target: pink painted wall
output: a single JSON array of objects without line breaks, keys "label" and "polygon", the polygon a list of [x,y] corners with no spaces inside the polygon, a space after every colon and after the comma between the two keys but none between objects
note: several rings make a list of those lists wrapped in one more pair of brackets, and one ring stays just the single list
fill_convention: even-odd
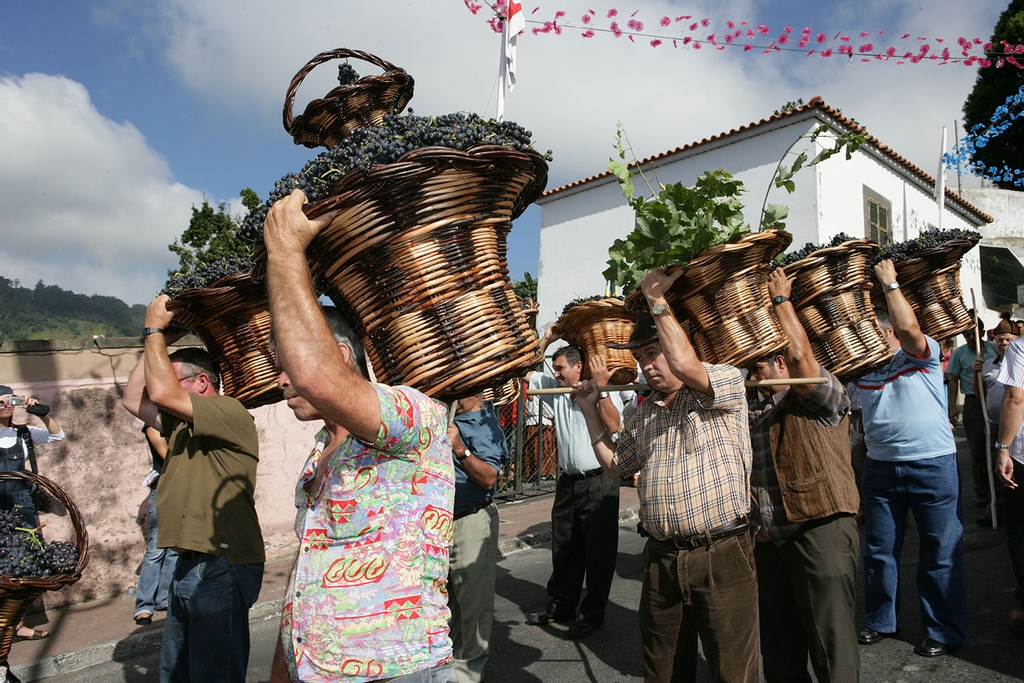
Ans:
[{"label": "pink painted wall", "polygon": [[[0,384],[8,384],[16,393],[31,395],[51,405],[52,415],[68,435],[62,442],[39,446],[36,450],[40,473],[61,486],[80,509],[90,538],[90,561],[79,583],[43,595],[47,606],[107,598],[123,594],[136,584],[138,569],[145,547],[139,507],[147,501],[148,490],[140,484],[150,468],[151,459],[141,431],[141,423],[125,411],[120,404],[121,391],[142,348],[140,339],[101,339],[60,342],[0,342]],[[269,558],[293,553],[297,542],[292,527],[295,510],[293,500],[295,482],[320,423],[298,423],[284,402],[251,410],[259,432],[261,454],[255,498]],[[59,514],[41,514],[46,540],[75,539],[68,515],[60,509]],[[14,422],[36,419],[19,410]]]}]

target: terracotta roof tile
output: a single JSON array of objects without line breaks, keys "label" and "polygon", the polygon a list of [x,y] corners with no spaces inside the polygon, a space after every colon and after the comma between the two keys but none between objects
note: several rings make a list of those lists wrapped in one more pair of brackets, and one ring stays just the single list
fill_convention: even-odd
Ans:
[{"label": "terracotta roof tile", "polygon": [[[639,161],[641,166],[700,147],[704,145],[736,135],[743,132],[759,128],[773,122],[792,117],[817,109],[823,112],[846,128],[858,134],[868,135],[867,143],[931,186],[935,187],[936,179],[872,135],[860,124],[824,102],[822,96],[815,96],[805,104],[785,112],[774,114],[767,118],[670,150],[657,154]],[[994,219],[951,190],[945,188],[946,198],[984,222],[991,223]],[[581,186],[612,175],[608,170],[601,173],[543,192],[542,198],[547,198],[564,191]]]}]

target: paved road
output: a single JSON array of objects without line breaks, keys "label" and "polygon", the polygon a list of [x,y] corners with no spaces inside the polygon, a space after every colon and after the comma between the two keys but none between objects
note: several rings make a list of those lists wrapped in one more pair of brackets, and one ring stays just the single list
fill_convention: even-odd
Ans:
[{"label": "paved road", "polygon": [[[544,586],[550,570],[550,551],[545,547],[521,551],[504,558],[498,566],[496,616],[488,678],[493,683],[527,683],[555,681],[559,683],[641,681],[641,656],[636,607],[640,588],[642,542],[629,525],[621,526],[617,574],[604,626],[583,642],[564,639],[564,626],[537,627],[524,624],[524,614],[544,605]],[[959,683],[966,680],[996,683],[1024,680],[1024,634],[1009,627],[1006,617],[1012,601],[1012,589],[1003,533],[980,529],[973,525],[974,510],[968,512],[966,538],[970,627],[967,646],[955,656],[926,659],[912,654],[913,645],[921,639],[913,579],[916,568],[916,537],[908,534],[904,563],[904,620],[902,637],[862,649],[862,682],[867,683]],[[62,683],[149,683],[157,681],[156,652],[141,656],[114,656],[116,661],[59,677]],[[248,681],[266,682],[277,631],[277,619],[268,619],[252,624],[253,647]],[[703,663],[698,676],[700,681],[711,681]]]}]

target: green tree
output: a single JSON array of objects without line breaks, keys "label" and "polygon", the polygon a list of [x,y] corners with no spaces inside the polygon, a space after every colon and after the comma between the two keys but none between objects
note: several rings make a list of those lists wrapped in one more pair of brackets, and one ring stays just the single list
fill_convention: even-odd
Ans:
[{"label": "green tree", "polygon": [[[1024,70],[1008,65],[998,69],[994,66],[980,68],[974,88],[965,101],[963,108],[964,119],[968,132],[977,124],[987,125],[998,106],[1004,105],[1008,97],[1017,93],[1024,82]],[[1004,132],[985,146],[977,149],[971,161],[979,161],[988,166],[1022,168],[1024,156],[1024,121],[1018,119]],[[991,39],[992,45],[989,56],[994,62],[1004,49],[1002,40],[1014,45],[1024,44],[1024,0],[1012,0],[998,20]],[[997,186],[1007,189],[1017,189],[1013,184],[996,182]]]},{"label": "green tree", "polygon": [[529,272],[524,272],[524,276],[523,280],[516,280],[512,282],[513,289],[516,295],[523,299],[530,299],[536,302],[537,296],[537,282]]},{"label": "green tree", "polygon": [[[190,273],[221,259],[232,257],[248,258],[250,254],[250,247],[238,234],[239,226],[245,216],[232,216],[227,213],[226,205],[221,203],[216,210],[204,199],[201,207],[192,206],[192,216],[188,227],[174,243],[168,245],[168,249],[179,257],[179,266],[168,271],[168,275],[179,273]],[[258,209],[262,203],[256,193],[248,187],[240,192],[243,205],[246,209],[246,215]]]}]

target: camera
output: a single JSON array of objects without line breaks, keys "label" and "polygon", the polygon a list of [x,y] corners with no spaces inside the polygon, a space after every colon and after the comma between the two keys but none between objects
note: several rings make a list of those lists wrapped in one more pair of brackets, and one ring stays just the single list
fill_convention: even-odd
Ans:
[{"label": "camera", "polygon": [[13,407],[14,406],[21,406],[25,405],[25,398],[20,396],[12,395],[8,398],[8,404]]}]

